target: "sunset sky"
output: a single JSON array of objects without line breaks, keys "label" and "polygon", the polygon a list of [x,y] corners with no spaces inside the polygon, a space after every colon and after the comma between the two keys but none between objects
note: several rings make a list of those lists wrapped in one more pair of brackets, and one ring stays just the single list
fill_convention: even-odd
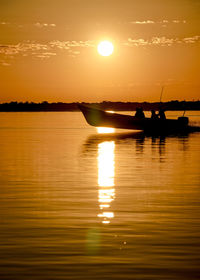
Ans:
[{"label": "sunset sky", "polygon": [[[114,101],[159,101],[162,86],[164,86],[163,101],[174,100],[200,100],[200,0],[73,0],[0,0],[0,102],[18,101],[81,102],[91,102],[107,100]],[[114,53],[107,57],[100,56],[97,50],[97,44],[103,40],[110,40],[114,46]]]}]

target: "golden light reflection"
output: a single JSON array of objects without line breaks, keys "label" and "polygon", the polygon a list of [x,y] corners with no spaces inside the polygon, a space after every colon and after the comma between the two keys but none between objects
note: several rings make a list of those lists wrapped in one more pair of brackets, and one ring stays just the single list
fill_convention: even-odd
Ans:
[{"label": "golden light reflection", "polygon": [[99,208],[101,209],[101,213],[98,214],[98,217],[102,218],[102,223],[106,224],[110,224],[110,219],[114,217],[114,213],[111,211],[109,211],[110,206],[111,202],[115,199],[115,190],[114,186],[115,186],[114,180],[115,174],[115,142],[113,141],[106,141],[99,144],[98,145],[98,180],[99,190],[98,194]]},{"label": "golden light reflection", "polygon": [[106,127],[97,127],[97,132],[100,133],[114,133],[115,131],[115,129],[114,128]]}]

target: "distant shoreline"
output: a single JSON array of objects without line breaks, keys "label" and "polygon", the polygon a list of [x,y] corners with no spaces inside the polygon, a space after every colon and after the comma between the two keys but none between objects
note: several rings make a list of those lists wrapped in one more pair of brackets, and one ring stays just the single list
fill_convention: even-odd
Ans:
[{"label": "distant shoreline", "polygon": [[79,111],[78,105],[83,104],[95,107],[103,110],[126,111],[134,111],[138,107],[142,107],[144,111],[149,111],[153,109],[157,110],[161,107],[167,111],[183,111],[185,110],[196,111],[200,110],[200,101],[183,101],[171,100],[173,101],[165,102],[117,102],[105,101],[97,103],[87,103],[83,102],[79,103],[80,102],[66,103],[61,102],[53,103],[49,103],[46,101],[40,103],[28,102],[20,102],[0,103],[0,112],[74,112]]}]

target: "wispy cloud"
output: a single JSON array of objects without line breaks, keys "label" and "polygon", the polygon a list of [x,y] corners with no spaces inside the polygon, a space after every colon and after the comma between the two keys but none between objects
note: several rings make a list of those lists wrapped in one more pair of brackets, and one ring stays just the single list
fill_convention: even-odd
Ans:
[{"label": "wispy cloud", "polygon": [[11,64],[2,60],[1,62],[0,60],[0,64],[3,66],[10,66]]},{"label": "wispy cloud", "polygon": [[185,25],[186,21],[187,20],[173,20],[172,23],[176,23],[176,24],[180,23],[184,23]]},{"label": "wispy cloud", "polygon": [[163,19],[165,20],[158,21],[148,20],[140,21],[136,20],[138,21],[133,21],[129,22],[132,24],[141,25],[158,24],[171,24],[169,23],[176,24],[185,24],[186,22],[186,20],[179,20],[177,19],[171,20]]},{"label": "wispy cloud", "polygon": [[69,50],[68,41],[64,41],[54,40],[56,41],[52,41],[49,43],[50,47],[55,48]]},{"label": "wispy cloud", "polygon": [[193,44],[199,41],[200,41],[200,36],[195,36],[181,39],[177,38],[167,38],[163,36],[164,37],[152,37],[152,38],[148,40],[142,39],[137,39],[127,38],[129,39],[125,42],[123,42],[123,45],[131,47],[135,46],[139,47],[137,46],[171,46],[174,44]]},{"label": "wispy cloud", "polygon": [[[67,54],[72,57],[76,57],[76,56],[80,55],[82,47],[83,48],[94,47],[95,43],[92,41],[61,41],[55,40],[57,41],[52,41],[45,44],[38,43],[34,42],[25,42],[13,45],[0,45],[0,56],[5,58],[4,59],[0,61],[1,66],[2,65],[7,66],[5,59],[10,60],[14,59],[15,57],[20,55],[24,57],[30,56],[33,57],[41,59],[46,59],[57,55],[62,50],[67,51]],[[10,66],[10,61],[9,64]]]},{"label": "wispy cloud", "polygon": [[176,42],[177,42],[178,39],[176,38],[177,39],[162,37],[153,37],[150,42],[151,45],[157,45],[166,46],[170,46]]},{"label": "wispy cloud", "polygon": [[7,26],[8,25],[16,27],[21,27],[30,26],[30,25],[34,26],[38,28],[55,28],[56,26],[56,24],[54,23],[46,23],[38,22],[30,24],[22,24],[24,25],[17,23],[12,23],[4,21],[1,21],[0,24],[1,25]]},{"label": "wispy cloud", "polygon": [[56,41],[51,41],[50,44],[51,47],[56,47],[60,49],[68,49],[76,47],[94,47],[95,45],[94,41],[89,40],[85,41],[64,41],[54,40]]},{"label": "wispy cloud", "polygon": [[56,27],[56,24],[54,23],[42,23],[38,22],[33,25],[39,28],[50,27]]},{"label": "wispy cloud", "polygon": [[0,25],[9,25],[11,23],[9,22],[3,22],[5,21],[1,22],[0,21]]},{"label": "wispy cloud", "polygon": [[137,24],[141,25],[150,24],[154,24],[155,22],[151,20],[148,20],[144,21],[133,21],[129,23],[133,24]]},{"label": "wispy cloud", "polygon": [[48,44],[50,45],[52,49],[67,50],[68,54],[72,57],[76,57],[76,56],[80,55],[82,47],[83,48],[91,48],[95,46],[95,45],[94,41],[89,40],[85,41],[63,41],[55,40],[57,41],[52,41]]},{"label": "wispy cloud", "polygon": [[12,45],[0,45],[0,54],[10,55],[14,55],[22,53],[26,53],[28,52],[35,51],[48,50],[48,45],[44,44],[34,43],[18,43],[20,44]]},{"label": "wispy cloud", "polygon": [[200,36],[194,36],[192,37],[188,37],[183,39],[183,42],[188,44],[189,43],[194,43],[200,40]]},{"label": "wispy cloud", "polygon": [[145,40],[141,38],[142,39],[136,39],[128,38],[128,39],[127,41],[123,43],[123,45],[130,46],[143,46],[148,45],[148,40]]}]

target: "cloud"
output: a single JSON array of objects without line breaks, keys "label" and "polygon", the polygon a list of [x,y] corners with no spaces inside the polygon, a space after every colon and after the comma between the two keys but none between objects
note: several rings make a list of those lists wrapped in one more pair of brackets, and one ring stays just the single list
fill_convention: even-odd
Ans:
[{"label": "cloud", "polygon": [[68,50],[72,48],[90,47],[94,47],[95,46],[94,41],[86,40],[88,41],[61,41],[57,40],[55,41],[51,41],[50,43],[51,47],[56,47],[60,49],[66,49]]},{"label": "cloud", "polygon": [[68,50],[70,52],[73,50],[71,49],[75,49],[83,47],[92,47],[91,42],[90,44],[87,40],[86,42],[80,41],[61,41],[57,40],[55,41],[51,41],[49,44],[51,47],[55,49],[56,48],[62,50]]},{"label": "cloud", "polygon": [[7,22],[0,22],[0,25],[9,25],[11,23]]},{"label": "cloud", "polygon": [[129,23],[134,24],[141,25],[156,24],[171,24],[169,23],[178,24],[185,24],[186,22],[186,20],[180,20],[176,19],[169,21],[171,20],[163,19],[165,20],[157,21],[150,20],[140,21],[132,21]]},{"label": "cloud", "polygon": [[136,46],[171,46],[174,44],[185,44],[193,44],[199,41],[200,40],[200,36],[197,35],[195,36],[181,39],[177,38],[167,38],[163,36],[164,37],[152,37],[152,38],[148,40],[141,39],[136,39],[128,38],[126,42],[123,42],[123,45],[131,47]]},{"label": "cloud", "polygon": [[[38,28],[55,28],[56,26],[56,24],[54,23],[46,23],[36,22],[38,23],[34,23],[33,25]],[[4,21],[2,21],[1,23],[0,21],[0,25],[5,25],[3,26],[9,25],[17,27],[21,27],[20,28],[22,27],[29,26],[29,24],[21,25],[23,24],[16,23],[12,23]]]},{"label": "cloud", "polygon": [[19,43],[15,45],[0,45],[0,54],[3,54],[7,56],[20,54],[23,53],[30,53],[34,51],[48,50],[48,45],[44,44],[35,43],[31,43],[27,42],[29,43]]},{"label": "cloud", "polygon": [[124,42],[123,45],[130,46],[143,46],[148,45],[148,41],[143,39],[136,39],[128,38],[127,42]]},{"label": "cloud", "polygon": [[150,42],[151,45],[159,45],[164,46],[168,45],[166,46],[171,46],[172,44],[176,42],[177,39],[162,37],[153,37]]},{"label": "cloud", "polygon": [[200,36],[196,35],[198,36],[188,37],[183,39],[183,42],[188,44],[189,43],[195,43],[199,41],[200,37]]},{"label": "cloud", "polygon": [[[10,60],[16,58],[14,57],[22,55],[21,56],[25,57],[29,56],[41,59],[45,59],[56,56],[61,50],[66,51],[69,56],[74,57],[80,55],[82,47],[83,48],[95,47],[94,41],[74,41],[76,40],[70,41],[62,41],[56,40],[43,44],[34,42],[26,41],[27,42],[20,43],[13,45],[0,45],[0,57],[3,57],[4,59],[0,61],[1,66],[2,65],[7,66],[5,59]],[[10,65],[10,61],[9,60],[9,65]],[[4,63],[1,62],[4,61]]]},{"label": "cloud", "polygon": [[10,66],[12,64],[2,61],[1,62],[0,61],[1,65],[6,66]]},{"label": "cloud", "polygon": [[51,52],[43,52],[45,53],[37,54],[36,52],[36,57],[39,58],[46,59],[52,57],[50,56],[55,56],[58,54]]},{"label": "cloud", "polygon": [[69,50],[68,41],[64,41],[54,40],[56,41],[52,41],[49,43],[50,47],[55,48]]},{"label": "cloud", "polygon": [[42,23],[38,22],[34,24],[35,26],[39,28],[48,27],[56,27],[56,24],[52,23],[48,24],[50,23]]},{"label": "cloud", "polygon": [[19,49],[18,48],[19,45],[0,45],[0,54],[10,55],[14,55],[19,53]]},{"label": "cloud", "polygon": [[133,21],[129,23],[133,24],[137,24],[141,25],[150,24],[154,24],[155,22],[151,20],[148,20],[144,21]]},{"label": "cloud", "polygon": [[173,20],[172,23],[177,23],[175,24],[182,23],[186,23],[186,21],[184,20]]}]

